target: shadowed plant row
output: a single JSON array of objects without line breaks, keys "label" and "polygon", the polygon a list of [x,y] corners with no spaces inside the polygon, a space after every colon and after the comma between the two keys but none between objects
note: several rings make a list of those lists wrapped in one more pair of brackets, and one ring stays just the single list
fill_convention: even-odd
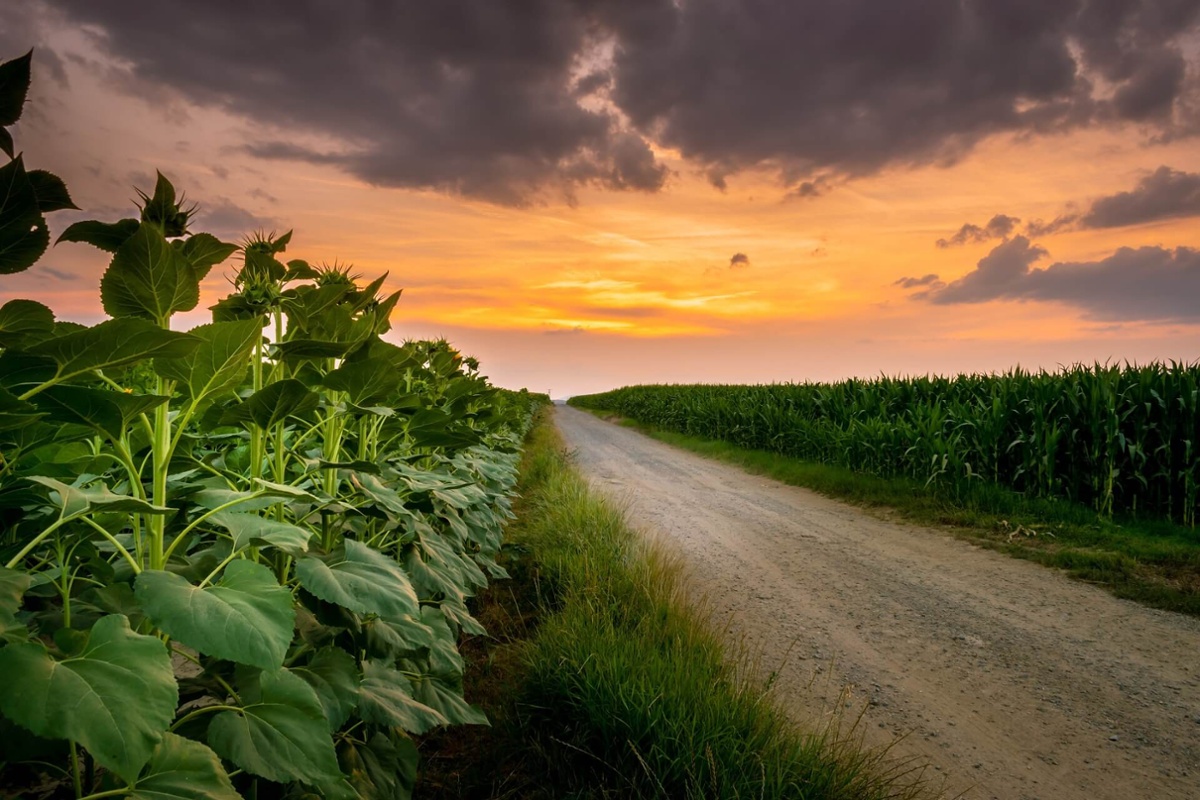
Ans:
[{"label": "shadowed plant row", "polygon": [[[399,293],[381,295],[384,277],[364,285],[347,269],[283,259],[292,235],[258,235],[236,245],[191,228],[193,211],[162,174],[130,218],[72,223],[58,240],[90,244],[106,254],[99,301],[109,319],[91,327],[58,320],[51,309],[33,300],[13,299],[0,307],[0,730],[3,790],[27,797],[233,798],[254,797],[408,798],[418,764],[412,737],[439,726],[487,722],[462,696],[459,635],[484,633],[466,605],[476,590],[505,572],[494,562],[509,509],[522,435],[541,396],[499,391],[445,342],[385,342]],[[6,128],[19,119],[30,83],[30,56],[0,65],[0,145],[11,159],[0,170],[0,274],[30,269],[50,246],[46,214],[75,207],[63,182],[50,173],[27,169]],[[233,292],[212,307],[212,321],[184,332],[171,329],[174,316],[199,306],[201,281],[222,263],[234,263]]]}]

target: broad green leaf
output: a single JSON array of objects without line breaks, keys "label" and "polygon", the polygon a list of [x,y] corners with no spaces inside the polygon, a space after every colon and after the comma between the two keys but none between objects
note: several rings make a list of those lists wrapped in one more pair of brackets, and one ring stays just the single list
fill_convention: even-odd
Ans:
[{"label": "broad green leaf", "polygon": [[306,339],[298,339],[283,342],[276,345],[275,350],[277,357],[285,361],[317,360],[331,358],[339,358],[345,355],[353,346],[353,342],[348,342]]},{"label": "broad green leaf", "polygon": [[203,280],[212,267],[224,261],[238,249],[238,245],[222,242],[213,235],[206,233],[198,233],[185,240],[181,246],[183,255],[195,271],[199,279]]},{"label": "broad green leaf", "polygon": [[31,584],[31,577],[26,573],[0,567],[0,611],[15,614],[22,605],[24,594]]},{"label": "broad green leaf", "polygon": [[273,546],[290,555],[298,557],[308,551],[308,543],[314,532],[310,529],[249,513],[227,511],[214,514],[209,518],[213,524],[220,526],[230,533],[235,551],[240,550],[254,543],[263,543]]},{"label": "broad green leaf", "polygon": [[421,621],[433,631],[433,635],[429,658],[431,670],[435,674],[462,677],[464,662],[457,646],[457,636],[451,629],[444,615],[439,608],[431,606],[423,606]]},{"label": "broad green leaf", "polygon": [[359,797],[366,798],[390,798],[394,800],[409,800],[415,786],[418,770],[419,754],[413,739],[403,736],[389,737],[382,733],[376,733],[363,745],[347,741],[338,748],[346,772]]},{"label": "broad green leaf", "polygon": [[[340,284],[331,284],[323,286],[311,285],[300,286],[285,293],[284,304],[291,322],[303,330],[307,330],[314,319],[323,312],[334,307],[353,289],[349,286]],[[314,278],[320,273],[314,273]]]},{"label": "broad green leaf", "polygon": [[372,654],[394,658],[403,653],[415,651],[433,645],[434,633],[429,627],[409,617],[393,618],[376,617],[363,622],[363,627],[366,632],[368,649]]},{"label": "broad green leaf", "polygon": [[311,554],[296,562],[296,572],[302,586],[316,597],[359,613],[374,613],[384,617],[415,616],[419,614],[417,598],[408,577],[394,560],[359,542],[346,539],[342,548],[327,556],[319,557]]},{"label": "broad green leaf", "polygon": [[120,247],[138,231],[140,223],[134,219],[123,219],[115,223],[107,223],[89,220],[77,222],[69,226],[57,239],[55,243],[66,242],[87,243],[107,252],[116,253]]},{"label": "broad green leaf", "polygon": [[312,279],[316,279],[321,274],[306,261],[298,259],[287,261],[286,265],[288,270],[284,280],[286,281]]},{"label": "broad green leaf", "polygon": [[344,365],[326,375],[323,385],[335,391],[345,392],[351,402],[357,405],[367,405],[386,404],[386,400],[397,391],[403,380],[403,374],[394,370],[387,359],[379,358],[359,361]]},{"label": "broad green leaf", "polygon": [[201,342],[191,352],[180,358],[155,358],[154,369],[159,375],[177,381],[196,404],[215,399],[236,389],[245,378],[249,368],[250,354],[256,343],[263,337],[260,320],[243,320],[239,321],[210,323],[191,329],[188,334],[195,337]]},{"label": "broad green leaf", "polygon": [[472,635],[486,635],[486,629],[470,613],[461,599],[454,597],[450,597],[443,600],[440,604],[440,610],[449,620],[457,624],[464,633]]},{"label": "broad green leaf", "polygon": [[242,511],[259,510],[277,504],[279,498],[299,499],[315,501],[313,495],[299,488],[262,480],[255,480],[256,491],[242,492],[222,488],[206,489],[197,492],[189,498],[202,507],[212,510],[232,504]]},{"label": "broad green leaf", "polygon": [[0,64],[0,126],[6,127],[14,124],[19,120],[30,84],[30,70],[32,54],[31,49],[27,54]]},{"label": "broad green leaf", "polygon": [[301,678],[313,688],[324,709],[330,731],[338,731],[358,705],[360,676],[354,657],[338,647],[331,646],[320,649],[304,667],[293,667],[292,672]]},{"label": "broad green leaf", "polygon": [[303,416],[316,409],[319,404],[319,395],[309,390],[301,381],[291,378],[275,382],[253,394],[243,403],[228,410],[222,418],[222,424],[253,424],[265,429],[294,415]]},{"label": "broad green leaf", "polygon": [[268,670],[280,667],[291,641],[295,618],[293,599],[290,592],[279,584],[271,570],[261,564],[239,559],[226,566],[219,582],[201,589],[177,574],[160,570],[144,570],[135,581],[135,594],[150,619],[168,635],[204,654]]},{"label": "broad green leaf", "polygon": [[26,642],[29,638],[29,632],[26,626],[19,621],[14,614],[0,609],[0,642],[3,642],[12,644]]},{"label": "broad green leaf", "polygon": [[241,795],[235,790],[229,777],[216,754],[204,744],[167,732],[156,749],[149,763],[127,796],[133,800],[241,800]]},{"label": "broad green leaf", "polygon": [[45,219],[39,209],[33,186],[25,170],[22,157],[18,156],[0,169],[0,274],[12,274],[24,271],[34,264],[49,246],[49,233]]},{"label": "broad green leaf", "polygon": [[3,151],[11,160],[15,155],[14,144],[12,136],[10,132],[0,126],[0,151]]},{"label": "broad green leaf", "polygon": [[70,423],[84,425],[113,440],[120,439],[132,420],[141,414],[169,401],[169,397],[157,395],[135,395],[104,389],[96,389],[72,385],[57,385],[44,390],[33,399],[38,410],[46,414],[45,421]]},{"label": "broad green leaf", "polygon": [[195,271],[180,252],[176,250],[153,223],[143,222],[135,233],[119,247],[101,281],[101,299],[105,311],[114,318],[135,317],[165,323],[174,313],[194,309],[199,300],[199,280]]},{"label": "broad green leaf", "polygon": [[28,426],[45,415],[33,404],[20,400],[7,390],[0,388],[0,431]]},{"label": "broad green leaf", "polygon": [[300,781],[312,784],[341,778],[323,707],[313,689],[300,678],[285,669],[264,672],[258,677],[259,691],[240,690],[245,706],[236,711],[218,713],[211,722],[208,733],[208,744],[220,755],[248,772],[278,782]]},{"label": "broad green leaf", "polygon": [[31,170],[27,174],[33,188],[39,210],[44,213],[67,209],[79,209],[71,199],[65,184],[61,178],[45,170]]},{"label": "broad green leaf", "polygon": [[412,679],[413,698],[424,705],[437,711],[452,724],[490,725],[486,716],[482,711],[468,703],[463,697],[460,688],[446,683],[434,676],[425,675]]},{"label": "broad green leaf", "polygon": [[40,643],[14,644],[0,650],[0,712],[39,736],[70,739],[84,745],[98,763],[132,782],[151,756],[175,714],[178,692],[167,648],[159,638],[133,633],[123,615],[101,617],[91,630],[86,644],[78,655],[57,661]]},{"label": "broad green leaf", "polygon": [[4,304],[0,309],[0,347],[12,347],[39,341],[52,335],[55,321],[53,312],[43,304],[31,300],[15,299]]},{"label": "broad green leaf", "polygon": [[359,687],[359,716],[366,722],[382,725],[399,727],[410,733],[420,735],[436,727],[450,724],[450,720],[440,711],[414,699],[412,685],[408,678],[398,671],[384,664],[367,660],[363,665],[363,679]]},{"label": "broad green leaf", "polygon": [[253,483],[263,491],[267,491],[282,496],[312,501],[317,500],[312,494],[298,487],[273,482],[261,479],[255,479]]},{"label": "broad green leaf", "polygon": [[44,341],[30,348],[29,354],[51,358],[57,366],[56,378],[64,380],[92,371],[122,366],[153,358],[178,358],[186,355],[200,343],[198,339],[187,334],[168,331],[144,319],[111,319],[92,327],[73,332]]},{"label": "broad green leaf", "polygon": [[131,496],[112,493],[106,487],[82,489],[44,476],[29,476],[27,480],[44,486],[51,490],[50,498],[52,503],[60,509],[63,517],[74,517],[96,511],[137,513],[163,515],[175,513],[176,509],[158,506]]}]

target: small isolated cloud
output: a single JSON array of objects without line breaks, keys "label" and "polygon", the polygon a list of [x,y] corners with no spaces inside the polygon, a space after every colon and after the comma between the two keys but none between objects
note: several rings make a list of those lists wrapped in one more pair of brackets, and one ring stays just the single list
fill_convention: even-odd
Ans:
[{"label": "small isolated cloud", "polygon": [[1084,228],[1104,228],[1119,227],[1170,219],[1200,216],[1200,174],[1180,171],[1161,165],[1156,171],[1142,179],[1133,190],[1121,192],[1095,200],[1079,222]]},{"label": "small isolated cloud", "polygon": [[825,176],[819,176],[811,180],[805,180],[801,182],[789,193],[789,197],[808,198],[814,198],[819,197],[827,193],[832,187],[830,181]]},{"label": "small isolated cloud", "polygon": [[1172,249],[1159,247],[1121,248],[1107,258],[1086,262],[1058,262],[1038,270],[1032,266],[1048,255],[1046,250],[1032,243],[1023,235],[997,245],[969,274],[945,286],[912,296],[937,304],[979,303],[994,300],[1026,300],[1064,303],[1080,309],[1090,318],[1107,321],[1177,321],[1200,322],[1200,307],[1194,300],[1200,293],[1200,251],[1183,247]]},{"label": "small isolated cloud", "polygon": [[1020,222],[1019,218],[1003,214],[996,214],[983,227],[966,222],[952,237],[937,239],[936,246],[943,249],[955,246],[959,246],[969,243],[977,243],[997,238],[1005,239],[1012,234],[1016,227]]},{"label": "small isolated cloud", "polygon": [[734,269],[746,267],[750,266],[750,259],[745,253],[737,252],[730,259],[729,266]]},{"label": "small isolated cloud", "polygon": [[902,277],[892,284],[907,289],[930,286],[941,283],[937,274],[930,273],[919,278],[915,277]]}]

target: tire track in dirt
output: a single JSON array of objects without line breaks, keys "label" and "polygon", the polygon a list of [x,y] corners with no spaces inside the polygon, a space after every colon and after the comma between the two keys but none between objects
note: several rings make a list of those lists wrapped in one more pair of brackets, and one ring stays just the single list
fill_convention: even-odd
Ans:
[{"label": "tire track in dirt", "polygon": [[1200,621],[1127,602],[1047,569],[973,546],[943,532],[889,521],[848,505],[676,449],[573,408],[557,407],[556,421],[581,470],[599,490],[623,504],[633,526],[665,541],[684,557],[693,586],[704,596],[716,620],[760,656],[764,670],[778,670],[776,685],[784,707],[803,722],[821,719],[848,686],[850,714],[864,707],[862,725],[868,744],[891,745],[896,756],[926,759],[951,794],[1000,800],[1112,800],[1200,798]]}]

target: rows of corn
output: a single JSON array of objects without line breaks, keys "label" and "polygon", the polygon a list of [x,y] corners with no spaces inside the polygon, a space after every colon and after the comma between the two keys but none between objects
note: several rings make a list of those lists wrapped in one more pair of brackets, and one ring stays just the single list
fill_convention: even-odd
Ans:
[{"label": "rows of corn", "polygon": [[634,386],[572,399],[574,406],[607,410],[664,429],[849,468],[885,477],[904,476],[955,492],[983,480],[1032,496],[1064,498],[1091,506],[1101,515],[1128,514],[1157,517],[1195,526],[1200,476],[1200,364],[1169,363],[1141,366],[1079,365],[1056,373],[1013,370],[1004,374],[943,377],[856,379],[833,384],[711,385]]}]

